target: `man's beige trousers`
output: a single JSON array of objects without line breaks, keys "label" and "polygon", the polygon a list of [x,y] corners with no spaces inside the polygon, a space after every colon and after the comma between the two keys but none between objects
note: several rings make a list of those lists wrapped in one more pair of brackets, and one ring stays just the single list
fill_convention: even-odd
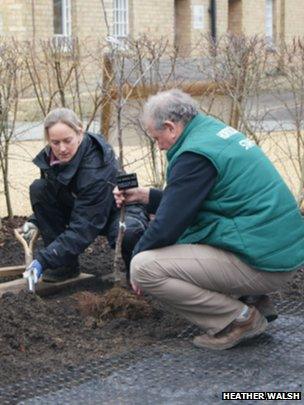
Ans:
[{"label": "man's beige trousers", "polygon": [[240,314],[243,308],[244,304],[236,298],[245,295],[254,295],[267,293],[279,289],[293,276],[294,272],[269,272],[255,270],[241,261],[232,253],[209,246],[196,244],[186,244],[182,245],[173,245],[168,247],[147,251],[140,253],[133,258],[131,264],[131,281],[139,285],[143,291],[147,292],[156,297],[168,306],[174,311],[200,327],[205,332],[212,335],[222,330]]}]

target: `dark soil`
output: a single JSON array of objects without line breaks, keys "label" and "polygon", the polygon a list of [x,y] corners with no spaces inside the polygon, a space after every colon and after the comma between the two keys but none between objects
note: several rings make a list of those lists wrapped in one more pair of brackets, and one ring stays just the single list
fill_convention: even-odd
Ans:
[{"label": "dark soil", "polygon": [[[55,295],[42,298],[27,292],[22,292],[17,295],[7,293],[0,298],[0,357],[1,361],[0,374],[0,386],[15,383],[20,379],[39,376],[61,370],[69,369],[90,361],[140,347],[146,346],[161,340],[178,336],[187,326],[186,322],[174,315],[168,313],[157,303],[146,297],[137,297],[129,290],[115,287],[102,281],[101,276],[111,272],[113,256],[104,239],[98,238],[81,257],[81,271],[96,275],[94,279],[80,286],[65,290]],[[0,267],[21,264],[24,260],[22,248],[13,235],[13,229],[24,223],[24,218],[17,217],[12,220],[4,219],[0,237]],[[302,270],[284,291],[274,294],[275,298],[294,300],[303,300],[304,282],[304,274]]]},{"label": "dark soil", "polygon": [[[77,287],[66,289],[55,295],[42,298],[27,292],[22,292],[17,295],[6,293],[0,299],[0,382],[0,386],[17,382],[21,378],[33,377],[71,368],[93,360],[151,344],[159,340],[177,336],[186,325],[184,321],[163,311],[158,304],[137,296],[127,289],[115,288],[109,283],[102,282],[101,276],[110,273],[112,269],[113,255],[105,240],[98,238],[80,258],[81,271],[95,275],[94,280]],[[23,264],[24,256],[21,245],[13,237],[13,230],[24,223],[24,218],[19,217],[9,221],[5,219],[0,237],[0,267]]]}]

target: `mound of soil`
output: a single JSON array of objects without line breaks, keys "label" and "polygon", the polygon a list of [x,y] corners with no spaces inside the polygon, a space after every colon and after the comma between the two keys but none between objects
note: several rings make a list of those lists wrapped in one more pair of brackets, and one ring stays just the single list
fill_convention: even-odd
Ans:
[{"label": "mound of soil", "polygon": [[154,314],[154,308],[142,297],[137,296],[132,292],[119,286],[115,286],[101,295],[88,292],[82,292],[74,295],[77,301],[81,313],[85,316],[92,316],[100,322],[107,321],[116,318],[122,318],[135,320],[149,317]]},{"label": "mound of soil", "polygon": [[[71,368],[91,360],[155,343],[160,340],[178,336],[188,325],[185,321],[163,310],[160,304],[148,298],[137,297],[130,291],[101,282],[101,276],[112,271],[113,255],[104,239],[98,238],[80,258],[81,270],[95,275],[95,279],[82,286],[64,290],[57,294],[43,299],[28,292],[20,292],[17,296],[7,292],[0,299],[0,353],[1,359],[0,376],[1,386],[17,382],[19,378],[33,377]],[[24,259],[22,248],[13,235],[13,229],[24,223],[24,218],[19,217],[11,220],[4,219],[0,237],[0,266],[23,264]],[[282,299],[299,300],[303,299],[304,283],[304,273],[300,271],[287,289],[274,296]]]}]

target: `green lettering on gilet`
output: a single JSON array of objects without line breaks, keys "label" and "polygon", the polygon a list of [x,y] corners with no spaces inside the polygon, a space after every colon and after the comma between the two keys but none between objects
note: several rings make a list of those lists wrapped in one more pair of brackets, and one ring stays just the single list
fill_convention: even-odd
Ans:
[{"label": "green lettering on gilet", "polygon": [[177,142],[167,151],[168,167],[167,175],[169,174],[173,163],[180,154],[187,151],[198,153],[208,158],[214,165],[218,173],[216,183],[207,196],[192,226],[188,227],[177,243],[200,243],[210,245],[233,252],[252,267],[268,271],[290,271],[298,268],[304,264],[304,221],[300,213],[293,195],[275,168],[261,150],[241,133],[211,117],[199,114],[187,125]]}]

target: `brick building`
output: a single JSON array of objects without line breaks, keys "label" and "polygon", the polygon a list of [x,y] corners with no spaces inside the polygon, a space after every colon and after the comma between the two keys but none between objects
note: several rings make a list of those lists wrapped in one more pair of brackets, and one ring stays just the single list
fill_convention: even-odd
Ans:
[{"label": "brick building", "polygon": [[13,36],[20,39],[43,38],[56,37],[60,39],[75,36],[82,38],[91,37],[103,37],[109,34],[115,37],[137,36],[143,33],[147,33],[154,37],[164,36],[184,50],[194,44],[201,33],[211,33],[215,38],[228,31],[249,35],[258,34],[266,35],[271,43],[275,44],[282,38],[288,40],[295,36],[300,36],[304,34],[304,0],[155,0],[151,1],[145,0],[1,0],[0,7],[0,35]]}]

